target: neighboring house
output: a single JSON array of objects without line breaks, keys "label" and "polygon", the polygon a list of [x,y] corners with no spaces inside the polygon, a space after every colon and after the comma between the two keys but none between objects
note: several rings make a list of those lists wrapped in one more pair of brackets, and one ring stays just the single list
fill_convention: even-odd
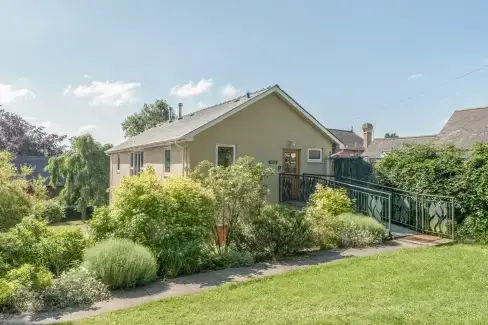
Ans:
[{"label": "neighboring house", "polygon": [[330,158],[338,157],[349,157],[360,156],[364,152],[363,139],[352,130],[345,130],[328,128],[329,131],[345,145],[342,149],[339,149],[337,145],[333,143],[333,149]]},{"label": "neighboring house", "polygon": [[53,197],[57,196],[63,187],[62,183],[57,185],[56,187],[52,187],[49,183],[50,183],[50,174],[44,169],[47,167],[50,157],[40,156],[18,156],[14,159],[14,163],[19,172],[22,165],[30,166],[33,170],[32,174],[28,176],[28,180],[36,179],[40,176],[46,179],[44,183],[47,187],[49,197]]},{"label": "neighboring house", "polygon": [[[428,143],[443,144],[452,144],[458,148],[467,149],[471,148],[472,144],[476,142],[488,142],[488,107],[476,108],[457,110],[453,113],[442,129],[439,134],[435,135],[420,136],[389,138],[375,138],[367,147],[362,156],[373,161],[379,159],[394,149],[406,143],[411,143],[424,144]],[[371,136],[373,129],[371,123],[366,126],[371,126],[370,131],[364,124],[362,130],[367,130]]]},{"label": "neighboring house", "polygon": [[250,156],[275,170],[275,174],[266,181],[270,191],[269,201],[278,203],[278,177],[279,172],[298,174],[306,173],[327,174],[325,159],[331,151],[335,142],[340,150],[345,146],[333,133],[326,128],[277,85],[275,85],[201,110],[182,117],[181,107],[177,119],[161,124],[125,141],[107,151],[110,156],[110,182],[111,188],[118,185],[123,177],[137,174],[150,164],[161,179],[171,176],[179,176],[186,175],[188,169],[195,167],[201,161],[208,160],[218,165],[226,166],[233,163],[239,156]]}]

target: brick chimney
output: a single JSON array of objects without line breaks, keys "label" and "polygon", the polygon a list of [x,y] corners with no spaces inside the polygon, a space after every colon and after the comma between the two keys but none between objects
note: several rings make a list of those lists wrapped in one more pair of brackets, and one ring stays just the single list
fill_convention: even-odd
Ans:
[{"label": "brick chimney", "polygon": [[363,144],[364,148],[367,148],[369,146],[373,139],[373,125],[367,122],[362,125],[363,133]]}]

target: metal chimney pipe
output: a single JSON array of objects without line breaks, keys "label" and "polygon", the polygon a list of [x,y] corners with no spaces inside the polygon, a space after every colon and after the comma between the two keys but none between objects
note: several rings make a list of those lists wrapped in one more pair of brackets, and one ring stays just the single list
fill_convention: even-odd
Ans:
[{"label": "metal chimney pipe", "polygon": [[181,103],[178,103],[178,119],[182,119],[183,114],[182,116],[183,103],[179,102]]}]

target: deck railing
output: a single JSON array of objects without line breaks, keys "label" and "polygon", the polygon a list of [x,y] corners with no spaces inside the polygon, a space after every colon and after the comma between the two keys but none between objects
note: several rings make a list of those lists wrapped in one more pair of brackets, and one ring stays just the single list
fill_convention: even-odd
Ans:
[{"label": "deck railing", "polygon": [[[375,214],[383,214],[386,208],[389,212],[391,222],[421,232],[454,238],[455,228],[454,197],[416,193],[360,180],[336,176],[309,174],[298,175],[282,174],[280,178],[280,201],[291,201],[295,200],[305,202],[307,201],[318,183],[337,188],[345,188],[351,198],[356,199],[356,210],[367,215],[372,215],[363,211],[383,209],[379,212]],[[375,193],[389,194],[388,208],[381,202],[381,208],[376,204]],[[294,195],[299,187],[299,196]]]},{"label": "deck railing", "polygon": [[328,187],[345,189],[349,197],[353,202],[355,212],[373,217],[384,224],[390,232],[392,223],[391,212],[392,202],[391,193],[387,192],[342,182],[335,180],[333,176],[304,174],[303,175],[283,173],[279,175],[279,190],[281,202],[307,202],[315,190],[317,184],[321,184]]}]

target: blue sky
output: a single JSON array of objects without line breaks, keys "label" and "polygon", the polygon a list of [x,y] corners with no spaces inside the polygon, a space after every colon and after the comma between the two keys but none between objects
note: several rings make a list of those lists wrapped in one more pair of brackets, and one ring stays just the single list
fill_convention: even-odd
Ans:
[{"label": "blue sky", "polygon": [[[75,135],[88,130],[100,141],[117,143],[123,140],[120,124],[127,115],[139,110],[143,103],[163,98],[175,106],[183,101],[185,113],[222,101],[234,94],[240,94],[277,83],[327,127],[360,129],[362,122],[374,123],[376,137],[392,131],[404,136],[437,133],[454,109],[488,105],[488,68],[458,80],[453,78],[488,64],[488,45],[486,41],[488,2],[484,1],[253,1],[111,1],[48,1],[1,0],[0,6],[0,105],[27,118],[33,123],[45,125],[48,131]],[[400,101],[423,91],[427,93],[405,101]]]}]

